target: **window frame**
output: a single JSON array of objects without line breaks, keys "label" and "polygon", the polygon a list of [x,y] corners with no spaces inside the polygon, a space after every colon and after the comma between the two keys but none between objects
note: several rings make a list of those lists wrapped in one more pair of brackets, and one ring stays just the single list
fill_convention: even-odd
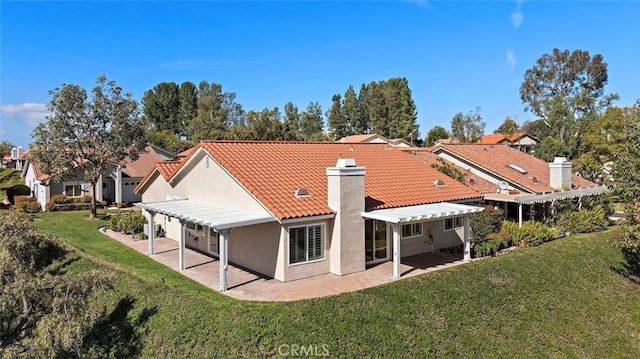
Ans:
[{"label": "window frame", "polygon": [[[419,237],[423,236],[423,222],[415,222],[413,223],[403,224],[401,228],[400,235],[401,233],[401,239],[406,239]],[[405,235],[405,227],[408,227],[406,226],[410,226],[410,235]],[[419,228],[419,231],[416,230],[416,228]]]},{"label": "window frame", "polygon": [[[294,266],[301,265],[323,261],[326,259],[326,223],[309,223],[311,224],[303,225],[289,226],[287,229],[287,238],[288,244],[287,253],[288,261],[287,259],[288,266]],[[297,262],[292,263],[291,251],[292,245],[292,241],[291,234],[292,230],[299,229],[304,227],[305,239],[305,260]],[[309,259],[309,253],[310,249],[309,242],[309,227],[319,227],[321,232],[320,240],[321,242],[321,249],[322,257],[320,258]]]},{"label": "window frame", "polygon": [[[456,230],[464,227],[464,224],[463,217],[457,216],[459,217],[453,217],[447,218],[443,220],[444,231],[454,231]],[[447,228],[447,221],[451,219],[451,228]],[[457,221],[459,221],[459,225],[455,225]]]}]

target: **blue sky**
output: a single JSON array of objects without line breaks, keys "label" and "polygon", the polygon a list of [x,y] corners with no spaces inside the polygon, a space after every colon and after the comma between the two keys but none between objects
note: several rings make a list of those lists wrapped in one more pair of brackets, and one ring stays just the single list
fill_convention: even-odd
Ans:
[{"label": "blue sky", "polygon": [[106,2],[21,2],[1,1],[0,6],[0,139],[27,147],[34,124],[44,119],[50,90],[64,83],[74,83],[91,89],[97,76],[104,73],[139,100],[145,91],[161,81],[219,82],[225,91],[236,92],[238,101],[248,110],[279,107],[292,100],[301,110],[311,101],[319,101],[325,111],[330,106],[332,93],[343,93],[350,83],[358,90],[362,83],[402,76],[407,78],[417,106],[421,137],[433,126],[440,125],[448,129],[454,113],[470,111],[479,106],[489,134],[510,114],[522,122],[534,116],[524,112],[518,92],[524,73],[542,54],[551,52],[554,47],[571,50],[580,49],[602,54],[609,65],[609,83],[605,90],[620,94],[619,105],[631,105],[640,95],[640,41],[640,2],[577,1],[555,2],[529,1],[449,1],[221,2],[158,2],[154,1]]}]

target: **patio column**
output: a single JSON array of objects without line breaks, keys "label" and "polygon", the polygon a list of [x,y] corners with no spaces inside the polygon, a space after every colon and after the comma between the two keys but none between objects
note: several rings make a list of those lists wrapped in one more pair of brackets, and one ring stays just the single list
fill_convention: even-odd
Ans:
[{"label": "patio column", "polygon": [[226,291],[228,283],[227,282],[228,253],[228,244],[229,230],[219,230],[219,246],[218,250],[219,254],[219,271],[220,279],[219,277],[220,292]]},{"label": "patio column", "polygon": [[468,261],[472,260],[471,259],[470,252],[470,236],[471,232],[470,221],[470,216],[466,216],[465,218],[464,216],[464,253],[463,260]]},{"label": "patio column", "polygon": [[392,224],[393,238],[393,278],[400,278],[401,275],[400,270],[401,253],[400,246],[400,224]]},{"label": "patio column", "polygon": [[182,270],[181,271],[185,269],[185,249],[186,227],[186,221],[182,220],[180,220],[180,230],[179,249],[178,254],[179,252],[179,270]]},{"label": "patio column", "polygon": [[155,254],[154,243],[156,233],[155,232],[155,213],[153,212],[149,212],[149,227],[148,248],[148,253],[149,255],[153,255]]},{"label": "patio column", "polygon": [[121,166],[118,166],[116,171],[115,188],[115,202],[118,203],[122,203],[122,171]]},{"label": "patio column", "polygon": [[520,229],[522,227],[523,219],[523,204],[521,203],[519,203],[519,225]]},{"label": "patio column", "polygon": [[103,199],[103,186],[102,188],[103,181],[103,177],[104,176],[100,175],[95,187],[95,190],[96,202],[101,202]]}]

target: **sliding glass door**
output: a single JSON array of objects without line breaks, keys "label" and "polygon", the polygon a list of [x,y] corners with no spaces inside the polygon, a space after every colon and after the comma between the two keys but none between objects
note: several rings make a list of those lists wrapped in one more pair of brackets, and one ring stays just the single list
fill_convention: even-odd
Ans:
[{"label": "sliding glass door", "polygon": [[388,260],[389,256],[387,232],[387,223],[382,221],[372,220],[365,220],[365,253],[366,263],[370,264]]}]

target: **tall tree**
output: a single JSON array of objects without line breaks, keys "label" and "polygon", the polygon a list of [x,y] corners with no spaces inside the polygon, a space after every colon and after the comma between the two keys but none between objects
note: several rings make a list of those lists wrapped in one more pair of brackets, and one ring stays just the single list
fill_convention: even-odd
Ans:
[{"label": "tall tree", "polygon": [[66,175],[78,171],[84,174],[85,181],[89,181],[91,188],[91,218],[96,219],[95,189],[100,176],[108,169],[124,165],[127,159],[136,160],[145,147],[144,124],[139,115],[138,104],[132,98],[131,93],[126,93],[113,81],[107,81],[106,75],[100,75],[92,92],[92,98],[88,98],[86,90],[78,85],[66,84],[51,91],[52,98],[47,107],[51,114],[47,117],[46,121],[35,128],[32,135],[34,139],[30,153],[34,161],[40,163],[43,172],[49,174],[54,180],[59,181]]},{"label": "tall tree", "polygon": [[329,131],[332,139],[337,140],[344,137],[349,135],[348,125],[347,120],[343,113],[342,108],[341,96],[338,94],[334,94],[332,97],[332,105],[330,109],[326,112],[326,116],[328,120]]},{"label": "tall tree", "polygon": [[599,114],[619,97],[615,94],[605,95],[604,88],[608,81],[607,64],[599,53],[591,57],[588,51],[576,50],[571,52],[567,50],[562,51],[556,48],[549,54],[544,54],[537,60],[535,65],[526,71],[523,83],[520,88],[520,96],[526,110],[530,111],[537,115],[549,129],[549,135],[569,145],[570,156],[575,156],[579,152],[581,143],[581,135],[590,122],[595,120]]},{"label": "tall tree", "polygon": [[449,137],[449,134],[446,129],[440,126],[435,126],[427,132],[426,137],[426,146],[430,147],[431,146],[435,145],[436,142],[441,139],[445,139]]},{"label": "tall tree", "polygon": [[372,131],[386,137],[389,132],[388,113],[388,107],[386,103],[386,96],[385,91],[386,83],[382,81],[378,82],[375,81],[370,83],[367,90],[368,92],[368,101],[367,106],[370,122],[371,120]]},{"label": "tall tree", "polygon": [[281,115],[277,106],[272,109],[265,109],[259,112],[253,111],[249,111],[247,114],[247,123],[249,134],[249,138],[253,140],[283,140],[283,135],[282,128],[280,119]]},{"label": "tall tree", "polygon": [[191,120],[197,116],[198,89],[192,82],[186,81],[179,86],[179,108],[180,132],[180,136],[187,136],[186,129],[187,125]]},{"label": "tall tree", "polygon": [[305,111],[301,113],[300,128],[300,132],[303,140],[308,141],[316,140],[323,137],[324,120],[323,118],[321,105],[317,102],[310,102]]},{"label": "tall tree", "polygon": [[476,107],[475,112],[469,112],[466,114],[458,113],[452,118],[451,125],[451,136],[461,143],[474,143],[484,135],[484,131],[486,124],[484,123],[480,114],[480,107]]},{"label": "tall tree", "polygon": [[513,134],[519,131],[521,129],[520,128],[518,124],[512,117],[508,116],[507,116],[503,122],[494,132],[496,134]]},{"label": "tall tree", "polygon": [[198,101],[197,116],[190,121],[189,126],[189,138],[195,141],[206,139],[224,139],[230,136],[229,129],[234,126],[239,126],[243,125],[245,113],[240,104],[235,101],[236,97],[236,93],[223,92],[222,85],[205,81],[200,81],[198,88],[198,92],[199,96]]},{"label": "tall tree", "polygon": [[144,116],[153,129],[160,131],[169,130],[177,134],[181,133],[183,128],[182,121],[180,117],[180,101],[179,88],[177,84],[173,82],[163,82],[156,85],[152,89],[145,92],[142,100]]},{"label": "tall tree", "polygon": [[359,109],[357,95],[352,85],[349,86],[345,93],[343,102],[342,111],[346,123],[346,127],[345,136],[365,133],[364,128],[361,124],[362,121]]},{"label": "tall tree", "polygon": [[369,109],[369,105],[371,101],[371,91],[370,86],[366,84],[362,84],[357,98],[357,121],[354,122],[354,134],[363,134],[370,133],[373,128]]},{"label": "tall tree", "polygon": [[285,104],[284,110],[283,133],[283,139],[287,141],[294,141],[300,139],[300,114],[297,106],[295,106],[291,101]]}]

